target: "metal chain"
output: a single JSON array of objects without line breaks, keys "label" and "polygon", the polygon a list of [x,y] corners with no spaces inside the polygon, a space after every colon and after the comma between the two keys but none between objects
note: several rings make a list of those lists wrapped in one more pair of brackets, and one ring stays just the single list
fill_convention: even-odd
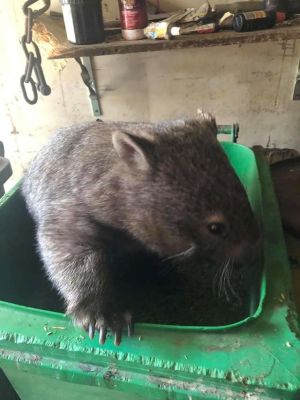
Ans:
[{"label": "metal chain", "polygon": [[[26,59],[26,65],[25,72],[20,79],[20,83],[23,95],[26,102],[32,105],[37,103],[38,97],[38,90],[43,96],[48,96],[51,92],[51,88],[47,85],[41,64],[42,62],[41,54],[37,45],[32,39],[32,30],[34,22],[34,19],[46,12],[50,6],[51,0],[43,0],[44,6],[37,10],[33,10],[29,7],[41,0],[29,0],[24,3],[22,10],[26,17],[25,30],[25,34],[22,36],[21,43]],[[26,89],[26,84],[30,84],[32,93],[31,97],[29,97],[27,87]],[[32,76],[33,71],[35,72],[36,82]],[[28,50],[28,45],[31,45],[33,51]]]}]

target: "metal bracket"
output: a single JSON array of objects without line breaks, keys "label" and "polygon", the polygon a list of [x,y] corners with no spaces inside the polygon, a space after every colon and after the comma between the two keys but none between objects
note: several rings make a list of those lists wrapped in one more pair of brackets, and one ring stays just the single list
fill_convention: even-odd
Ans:
[{"label": "metal bracket", "polygon": [[235,123],[231,125],[219,125],[217,126],[218,130],[218,134],[226,134],[231,136],[231,141],[234,143],[236,143],[239,136],[239,124],[237,123]]},{"label": "metal bracket", "polygon": [[92,66],[91,59],[91,57],[83,57],[81,58],[75,58],[76,61],[79,65],[81,69],[81,76],[84,83],[88,88],[89,90],[89,94],[91,105],[92,115],[95,117],[100,117],[102,114],[101,106],[97,92],[95,82]]},{"label": "metal bracket", "polygon": [[295,85],[294,87],[293,100],[300,100],[300,63],[299,63],[297,75]]},{"label": "metal bracket", "polygon": [[5,191],[4,190],[4,183],[9,179],[12,174],[12,170],[11,165],[8,159],[4,158],[4,147],[2,142],[0,140],[0,198],[4,195]]}]

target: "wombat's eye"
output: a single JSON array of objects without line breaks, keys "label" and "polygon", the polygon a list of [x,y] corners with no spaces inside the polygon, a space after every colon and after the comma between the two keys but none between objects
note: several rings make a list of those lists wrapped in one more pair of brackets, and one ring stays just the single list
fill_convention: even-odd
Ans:
[{"label": "wombat's eye", "polygon": [[211,223],[209,224],[208,225],[208,230],[209,230],[211,234],[216,235],[222,235],[224,233],[225,229],[225,224],[221,223]]}]

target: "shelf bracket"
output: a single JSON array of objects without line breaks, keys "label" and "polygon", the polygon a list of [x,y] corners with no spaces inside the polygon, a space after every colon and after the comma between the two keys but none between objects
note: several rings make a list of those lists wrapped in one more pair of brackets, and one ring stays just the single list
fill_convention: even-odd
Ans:
[{"label": "shelf bracket", "polygon": [[0,199],[4,194],[5,192],[4,187],[4,183],[9,179],[12,174],[12,170],[11,165],[8,159],[4,158],[4,146],[2,142],[0,140]]},{"label": "shelf bracket", "polygon": [[92,114],[95,117],[99,117],[102,115],[102,111],[98,93],[97,92],[91,61],[91,57],[81,57],[83,58],[76,57],[75,59],[76,61],[79,65],[81,69],[81,76],[84,83],[87,87],[89,91],[89,95],[90,99]]},{"label": "shelf bracket", "polygon": [[294,88],[293,96],[293,100],[300,100],[300,61],[299,64],[297,73],[296,80]]}]

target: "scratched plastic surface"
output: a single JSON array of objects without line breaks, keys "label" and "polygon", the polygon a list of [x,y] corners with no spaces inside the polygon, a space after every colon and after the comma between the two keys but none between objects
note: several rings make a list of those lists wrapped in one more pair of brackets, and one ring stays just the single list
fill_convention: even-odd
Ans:
[{"label": "scratched plastic surface", "polygon": [[[8,300],[0,303],[0,365],[22,399],[27,400],[61,398],[65,400],[72,399],[181,399],[300,399],[299,328],[292,301],[289,296],[291,289],[288,261],[279,217],[268,168],[263,159],[256,160],[251,150],[236,144],[224,143],[224,149],[246,188],[252,205],[264,226],[265,240],[264,274],[259,293],[254,295],[252,316],[229,327],[175,327],[137,325],[134,337],[130,338],[124,337],[120,347],[115,347],[110,338],[104,346],[99,346],[96,336],[92,341],[80,329],[74,328],[70,320],[62,314],[19,305],[28,295],[28,290],[34,297],[33,285],[26,278],[26,265],[37,262],[30,251],[21,249],[26,240],[26,218],[17,205],[17,192],[12,192],[2,199],[0,207],[0,298]],[[1,228],[1,223],[9,218],[16,231],[23,232],[18,239],[18,247]],[[23,267],[16,270],[9,260],[21,259]],[[42,308],[51,298],[51,293],[43,301]],[[3,248],[8,256],[3,258]]]}]

